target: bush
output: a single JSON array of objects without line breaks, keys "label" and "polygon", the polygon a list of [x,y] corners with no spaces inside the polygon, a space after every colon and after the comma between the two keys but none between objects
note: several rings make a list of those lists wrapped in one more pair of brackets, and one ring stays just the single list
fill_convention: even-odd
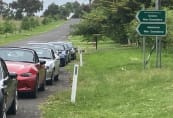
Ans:
[{"label": "bush", "polygon": [[2,23],[0,25],[0,34],[3,34],[4,32],[4,27]]},{"label": "bush", "polygon": [[50,24],[48,23],[52,22],[52,19],[48,17],[46,17],[42,20],[42,24],[45,25]]},{"label": "bush", "polygon": [[31,28],[31,26],[30,21],[28,17],[24,17],[26,18],[23,18],[21,25],[21,29],[28,30],[32,29]]},{"label": "bush", "polygon": [[31,18],[27,17],[25,17],[22,21],[21,25],[21,29],[27,30],[31,30],[31,29],[36,27],[40,25],[38,20],[32,17]]},{"label": "bush", "polygon": [[38,20],[33,18],[32,16],[30,19],[30,22],[31,28],[35,28],[35,27],[39,26],[39,21]]},{"label": "bush", "polygon": [[5,21],[3,25],[3,29],[4,33],[13,33],[15,29],[15,27],[13,23],[7,20],[8,21]]}]

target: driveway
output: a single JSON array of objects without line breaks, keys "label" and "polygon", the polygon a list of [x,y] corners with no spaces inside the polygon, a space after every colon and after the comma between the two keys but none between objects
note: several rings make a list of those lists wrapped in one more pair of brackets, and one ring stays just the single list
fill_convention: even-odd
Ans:
[{"label": "driveway", "polygon": [[[46,90],[43,92],[39,92],[38,96],[39,97],[35,99],[29,98],[29,96],[24,95],[20,96],[19,101],[19,105],[17,115],[8,115],[7,118],[40,118],[41,116],[39,109],[39,105],[43,103],[48,97],[49,96],[59,92],[61,92],[67,89],[69,89],[70,85],[70,81],[69,81],[72,76],[70,72],[65,71],[64,68],[61,68],[60,70],[59,81],[55,82],[54,83],[52,86],[46,86]],[[67,40],[70,30],[70,25],[74,24],[79,22],[79,19],[73,19],[66,22],[66,23],[58,28],[46,33],[43,33],[39,35],[31,37],[16,43],[8,44],[8,46],[20,46],[25,44],[28,42],[43,42],[54,41],[58,41]]]}]

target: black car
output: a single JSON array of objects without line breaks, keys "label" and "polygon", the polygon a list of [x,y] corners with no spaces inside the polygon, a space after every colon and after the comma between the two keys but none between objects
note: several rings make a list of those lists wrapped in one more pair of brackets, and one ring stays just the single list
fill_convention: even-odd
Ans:
[{"label": "black car", "polygon": [[54,45],[54,46],[58,52],[58,53],[60,57],[60,66],[63,67],[69,62],[68,59],[68,54],[67,54],[65,46],[63,44],[56,42],[47,42],[50,44]]},{"label": "black car", "polygon": [[72,42],[65,42],[68,46],[70,50],[71,54],[71,60],[75,60],[76,58],[77,49],[73,46]]},{"label": "black car", "polygon": [[11,114],[16,114],[17,110],[17,74],[15,73],[9,73],[7,69],[6,65],[2,58],[0,58],[0,118],[6,118],[6,114],[7,112]]}]

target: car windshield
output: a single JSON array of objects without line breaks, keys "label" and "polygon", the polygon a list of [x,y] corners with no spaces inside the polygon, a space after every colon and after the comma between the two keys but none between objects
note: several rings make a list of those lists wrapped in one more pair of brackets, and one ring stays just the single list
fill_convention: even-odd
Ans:
[{"label": "car windshield", "polygon": [[38,55],[39,58],[45,58],[52,59],[53,58],[51,52],[51,50],[42,48],[34,48],[34,49]]},{"label": "car windshield", "polygon": [[55,49],[60,51],[64,50],[64,47],[62,45],[54,44],[54,47],[57,48]]},{"label": "car windshield", "polygon": [[52,49],[54,51],[56,51],[55,47],[52,45],[40,43],[41,44],[37,43],[39,44],[35,43],[36,44],[32,43],[34,44],[28,44],[35,47],[40,47]]},{"label": "car windshield", "polygon": [[3,48],[5,49],[0,49],[0,57],[1,57],[6,61],[10,61],[25,62],[32,62],[33,64],[34,60],[34,55],[32,51],[23,49],[13,49],[15,48],[9,49],[10,48],[7,49]]},{"label": "car windshield", "polygon": [[73,49],[73,46],[71,42],[65,42],[65,45],[67,45],[67,47],[71,49],[72,47]]}]

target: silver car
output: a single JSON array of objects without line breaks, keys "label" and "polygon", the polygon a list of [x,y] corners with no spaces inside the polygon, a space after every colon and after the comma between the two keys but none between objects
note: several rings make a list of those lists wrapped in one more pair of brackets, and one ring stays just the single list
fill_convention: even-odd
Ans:
[{"label": "silver car", "polygon": [[54,81],[58,80],[59,75],[60,63],[60,58],[55,56],[55,54],[53,50],[49,48],[37,47],[32,47],[33,50],[35,50],[40,60],[42,60],[46,61],[46,64],[45,64],[47,72],[46,79],[47,84],[51,85],[53,84],[53,80],[56,80]]}]

